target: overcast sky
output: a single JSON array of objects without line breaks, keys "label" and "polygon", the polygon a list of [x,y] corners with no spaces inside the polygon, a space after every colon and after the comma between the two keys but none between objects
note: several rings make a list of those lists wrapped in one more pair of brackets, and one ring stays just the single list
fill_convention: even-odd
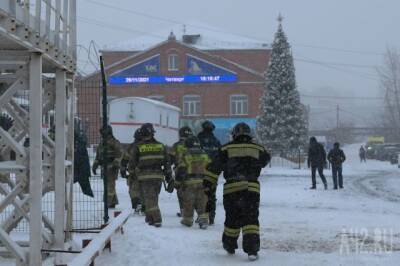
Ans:
[{"label": "overcast sky", "polygon": [[[165,28],[176,26],[175,20],[181,24],[199,21],[232,33],[271,43],[277,28],[277,17],[280,12],[284,16],[283,26],[293,49],[295,62],[298,88],[303,95],[302,101],[311,104],[315,110],[327,111],[338,103],[349,109],[351,105],[364,106],[368,104],[366,100],[348,101],[326,100],[320,107],[318,99],[309,98],[305,95],[334,95],[359,97],[368,96],[379,96],[377,74],[374,68],[383,63],[383,54],[387,46],[400,47],[400,36],[398,28],[400,24],[400,1],[396,0],[252,0],[245,1],[225,0],[204,0],[200,1],[174,0],[149,0],[145,1],[131,0],[78,0],[78,42],[87,47],[92,39],[101,47],[107,44],[111,44],[135,38],[147,32],[153,33]],[[126,10],[132,10],[148,15],[142,16],[108,8],[93,2],[107,3]],[[118,25],[131,30],[109,29],[110,25]],[[367,101],[372,106],[382,105],[377,101]],[[97,25],[93,25],[93,20],[102,21]],[[164,20],[151,18],[153,17],[165,18]],[[81,50],[81,60],[85,59]],[[89,24],[84,18],[92,20]]]}]

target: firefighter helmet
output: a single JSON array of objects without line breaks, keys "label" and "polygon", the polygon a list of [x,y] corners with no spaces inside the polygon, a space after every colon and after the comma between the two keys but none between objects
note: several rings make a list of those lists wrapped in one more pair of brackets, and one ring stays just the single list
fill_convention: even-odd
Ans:
[{"label": "firefighter helmet", "polygon": [[207,120],[202,123],[202,127],[204,131],[214,131],[215,127],[215,126],[211,121]]},{"label": "firefighter helmet", "polygon": [[191,127],[185,126],[179,129],[179,137],[182,138],[187,138],[192,135],[193,135],[193,133],[191,129],[189,128]]},{"label": "firefighter helmet", "polygon": [[150,137],[154,136],[155,131],[153,125],[150,123],[146,123],[144,124],[143,124],[140,130],[140,133],[141,131],[143,137]]},{"label": "firefighter helmet", "polygon": [[241,136],[245,136],[252,137],[251,134],[251,130],[249,126],[246,123],[242,122],[235,125],[232,131],[232,135],[233,139],[235,139]]}]

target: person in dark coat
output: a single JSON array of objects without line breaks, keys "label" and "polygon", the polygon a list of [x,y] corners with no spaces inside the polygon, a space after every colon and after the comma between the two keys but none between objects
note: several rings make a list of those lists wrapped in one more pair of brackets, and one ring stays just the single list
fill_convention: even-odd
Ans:
[{"label": "person in dark coat", "polygon": [[324,185],[325,190],[327,190],[327,182],[325,177],[323,173],[323,169],[326,164],[326,153],[324,148],[322,144],[318,143],[315,137],[311,137],[310,140],[308,154],[308,167],[311,167],[312,183],[312,185],[310,189],[316,189],[316,172],[318,169],[318,173]]},{"label": "person in dark coat", "polygon": [[342,164],[346,159],[345,155],[342,149],[338,148],[341,146],[340,145],[337,141],[335,144],[334,142],[334,148],[329,151],[328,155],[328,159],[332,166],[332,175],[334,187],[334,189],[338,190],[338,180],[339,182],[339,188],[342,189],[343,187],[342,165]]},{"label": "person in dark coat", "polygon": [[[202,123],[202,130],[197,136],[200,142],[202,148],[207,154],[211,160],[215,159],[216,155],[218,154],[218,150],[221,146],[221,144],[218,140],[213,133],[215,126],[211,121],[206,120],[206,121]],[[209,198],[207,204],[206,210],[209,214],[209,224],[213,226],[216,213],[216,186],[213,186],[209,194]]]},{"label": "person in dark coat", "polygon": [[360,163],[361,162],[366,162],[366,152],[363,146],[361,146],[359,150]]},{"label": "person in dark coat", "polygon": [[89,179],[91,176],[90,169],[90,165],[88,153],[87,148],[86,138],[80,130],[75,130],[74,133],[74,183],[78,182],[80,186],[83,193],[84,194],[90,197],[94,197],[93,193]]}]

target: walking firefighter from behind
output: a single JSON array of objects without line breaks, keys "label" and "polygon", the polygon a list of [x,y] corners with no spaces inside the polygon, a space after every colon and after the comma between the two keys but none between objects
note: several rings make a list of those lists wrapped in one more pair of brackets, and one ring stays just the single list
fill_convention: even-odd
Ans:
[{"label": "walking firefighter from behind", "polygon": [[132,150],[131,158],[128,165],[128,169],[135,169],[135,172],[139,181],[139,187],[140,187],[144,197],[144,203],[146,207],[145,211],[146,213],[146,221],[149,225],[153,225],[157,227],[160,227],[162,223],[162,218],[158,203],[158,199],[162,184],[165,178],[168,183],[173,181],[172,178],[171,169],[166,147],[155,139],[154,136],[155,131],[152,124],[146,122],[141,128],[142,139]]},{"label": "walking firefighter from behind", "polygon": [[[127,184],[129,188],[129,193],[131,201],[132,207],[135,211],[136,214],[140,212],[144,213],[145,209],[143,195],[141,191],[139,182],[136,174],[135,169],[127,169],[130,158],[131,153],[132,155],[132,151],[138,143],[142,140],[142,136],[140,128],[135,131],[134,136],[134,142],[128,145],[124,154],[123,161],[122,159],[120,173],[121,171],[121,176],[127,179]],[[127,173],[128,170],[128,175]]]},{"label": "walking firefighter from behind", "polygon": [[170,149],[170,154],[171,166],[172,164],[174,169],[175,175],[175,182],[174,182],[177,193],[180,211],[177,215],[181,217],[183,210],[182,197],[182,187],[180,185],[178,180],[185,180],[184,174],[185,176],[185,168],[183,162],[183,154],[185,151],[185,140],[189,137],[193,135],[192,131],[189,127],[185,126],[179,129],[179,141],[173,144],[171,151]]},{"label": "walking firefighter from behind", "polygon": [[193,225],[193,220],[194,210],[196,210],[198,217],[198,222],[201,229],[206,229],[208,225],[208,213],[206,213],[206,206],[208,198],[207,197],[203,186],[203,182],[205,175],[207,166],[210,162],[208,155],[201,148],[200,143],[197,137],[191,136],[185,140],[185,150],[182,157],[184,168],[182,171],[184,174],[177,177],[182,195],[182,200],[183,210],[181,223],[189,227]]},{"label": "walking firefighter from behind", "polygon": [[224,233],[222,237],[223,247],[228,253],[233,254],[238,247],[237,241],[241,231],[243,236],[243,249],[248,255],[250,260],[256,260],[258,257],[258,252],[260,248],[259,221],[260,185],[258,179],[262,169],[267,165],[271,158],[268,152],[260,145],[252,141],[251,131],[249,126],[245,123],[239,123],[233,129],[232,133],[233,141],[224,145],[219,149],[216,157],[208,167],[207,178],[204,182],[204,186],[208,189],[212,189],[217,182],[218,176],[222,171],[226,181],[223,192],[223,204],[226,212]]},{"label": "walking firefighter from behind", "polygon": [[[120,165],[122,158],[122,150],[120,142],[114,137],[111,126],[107,126],[105,129],[101,129],[100,131],[103,137],[100,144],[97,148],[95,160],[92,167],[92,171],[95,176],[97,169],[100,165],[103,166],[107,161],[107,169],[105,169],[104,175],[107,179],[107,188],[108,192],[107,197],[108,203],[108,207],[113,208],[118,204],[118,200],[115,187],[118,176]],[[104,150],[105,148],[107,153],[104,157]]]},{"label": "walking firefighter from behind", "polygon": [[[221,145],[219,141],[215,136],[213,132],[215,129],[215,125],[210,121],[206,120],[206,121],[202,123],[202,130],[197,136],[200,142],[202,148],[208,155],[211,160],[215,158]],[[209,197],[207,205],[207,211],[209,214],[209,224],[213,226],[216,213],[216,192],[217,186],[214,186],[211,190],[208,196]]]}]

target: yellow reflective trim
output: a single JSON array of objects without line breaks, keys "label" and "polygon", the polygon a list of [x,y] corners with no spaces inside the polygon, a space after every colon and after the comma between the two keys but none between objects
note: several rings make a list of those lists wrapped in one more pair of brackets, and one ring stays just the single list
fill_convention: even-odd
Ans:
[{"label": "yellow reflective trim", "polygon": [[140,173],[138,176],[138,180],[142,180],[155,179],[160,179],[160,180],[164,179],[164,176],[162,175],[152,174],[144,175],[140,175]]},{"label": "yellow reflective trim", "polygon": [[250,188],[249,186],[248,191],[254,192],[259,194],[260,193],[260,189],[254,188]]},{"label": "yellow reflective trim", "polygon": [[159,207],[154,207],[152,208],[147,209],[146,207],[146,212],[158,211],[159,209]]},{"label": "yellow reflective trim", "polygon": [[259,230],[245,230],[247,231],[243,231],[243,235],[252,234],[259,234]]},{"label": "yellow reflective trim", "polygon": [[248,188],[246,187],[237,187],[239,188],[224,189],[223,193],[224,195],[240,191],[246,190]]},{"label": "yellow reflective trim", "polygon": [[247,225],[243,226],[243,231],[248,230],[259,230],[259,225]]},{"label": "yellow reflective trim", "polygon": [[239,228],[240,229],[236,229],[225,227],[224,230],[224,234],[230,237],[238,237],[240,234],[241,229]]},{"label": "yellow reflective trim", "polygon": [[219,175],[213,173],[207,170],[205,171],[205,175],[207,175],[207,176],[216,180],[218,179]]},{"label": "yellow reflective trim", "polygon": [[204,181],[201,179],[187,179],[189,180],[185,180],[183,183],[186,185],[195,185],[200,184]]},{"label": "yellow reflective trim", "polygon": [[199,218],[202,219],[208,219],[209,217],[210,216],[206,213],[199,215]]},{"label": "yellow reflective trim", "polygon": [[160,160],[164,159],[164,156],[162,155],[145,155],[143,156],[144,155],[140,156],[139,161],[150,160],[155,160],[155,159],[159,160],[162,159]]},{"label": "yellow reflective trim", "polygon": [[238,181],[240,182],[226,183],[224,184],[224,188],[228,189],[236,187],[246,187],[247,189],[248,185],[248,181]]},{"label": "yellow reflective trim", "polygon": [[227,150],[228,154],[228,158],[243,157],[251,157],[257,159],[259,159],[260,151],[256,149],[252,148],[230,148]]},{"label": "yellow reflective trim", "polygon": [[229,144],[221,148],[221,151],[226,151],[224,150],[239,148],[251,148],[256,149],[262,152],[266,151],[265,150],[263,147],[256,144],[253,144],[243,143],[241,144]]},{"label": "yellow reflective trim", "polygon": [[224,230],[225,232],[236,233],[240,233],[241,229],[239,228],[236,229],[227,227],[225,225]]},{"label": "yellow reflective trim", "polygon": [[160,152],[164,150],[164,148],[163,144],[142,144],[138,146],[138,148],[140,153],[155,152]]}]

